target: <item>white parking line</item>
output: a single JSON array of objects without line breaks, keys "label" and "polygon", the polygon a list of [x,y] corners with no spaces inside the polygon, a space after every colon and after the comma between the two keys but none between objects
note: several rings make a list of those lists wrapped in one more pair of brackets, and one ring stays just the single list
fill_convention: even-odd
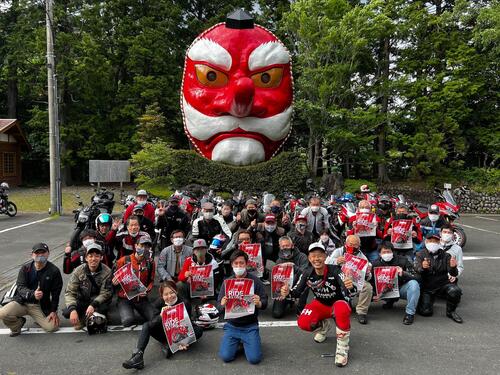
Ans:
[{"label": "white parking line", "polygon": [[468,228],[473,229],[480,231],[494,234],[499,235],[500,235],[500,232],[497,232],[484,229],[471,226],[467,225],[461,223],[460,226]]},{"label": "white parking line", "polygon": [[[267,328],[286,327],[293,327],[297,326],[297,321],[263,321],[259,323],[259,327]],[[118,326],[108,326],[108,332],[110,333],[123,332],[140,331],[142,328],[141,324],[137,326],[128,327]],[[86,333],[85,329],[76,331],[71,327],[61,327],[58,331],[54,332],[55,334],[76,333]],[[38,327],[32,328],[22,328],[22,334],[42,334],[46,333],[43,329]],[[10,334],[10,329],[3,328],[5,329],[0,329],[0,335],[6,335]],[[216,327],[218,329],[222,329],[225,323],[218,323]]]},{"label": "white parking line", "polygon": [[500,221],[500,220],[495,219],[487,217],[479,216],[477,216],[477,218],[481,218],[481,219],[493,221],[497,222]]},{"label": "white parking line", "polygon": [[500,257],[490,256],[465,256],[464,255],[463,260],[480,260],[491,259],[496,260],[500,259]]},{"label": "white parking line", "polygon": [[53,218],[49,217],[48,217],[43,219],[31,222],[17,226],[5,229],[0,231],[0,234],[10,231],[28,226],[39,223],[47,221]]}]

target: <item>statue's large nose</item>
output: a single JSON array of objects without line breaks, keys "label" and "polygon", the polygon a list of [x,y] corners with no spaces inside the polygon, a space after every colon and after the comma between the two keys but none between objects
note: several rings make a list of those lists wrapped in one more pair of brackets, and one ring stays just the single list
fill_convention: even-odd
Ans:
[{"label": "statue's large nose", "polygon": [[230,112],[233,116],[240,117],[245,117],[249,115],[251,111],[253,103],[255,91],[254,83],[250,78],[246,77],[242,77],[237,79],[233,86],[234,90],[234,97],[231,105]]}]

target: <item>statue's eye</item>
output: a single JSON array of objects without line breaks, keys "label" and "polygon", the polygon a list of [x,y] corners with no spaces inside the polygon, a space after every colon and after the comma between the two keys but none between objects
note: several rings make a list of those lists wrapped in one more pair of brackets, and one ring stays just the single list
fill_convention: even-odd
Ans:
[{"label": "statue's eye", "polygon": [[226,74],[218,70],[206,65],[200,64],[195,65],[196,75],[199,82],[204,85],[210,87],[221,87],[226,85],[228,81],[228,78]]},{"label": "statue's eye", "polygon": [[256,87],[265,88],[274,88],[279,86],[281,82],[283,74],[283,68],[276,67],[263,72],[257,73],[252,75],[252,79]]}]

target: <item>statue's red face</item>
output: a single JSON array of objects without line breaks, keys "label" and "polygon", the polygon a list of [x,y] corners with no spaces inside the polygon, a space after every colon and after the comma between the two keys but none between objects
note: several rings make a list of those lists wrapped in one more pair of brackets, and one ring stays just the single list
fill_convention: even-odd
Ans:
[{"label": "statue's red face", "polygon": [[247,165],[270,159],[280,148],[290,134],[293,98],[293,85],[290,55],[286,48],[271,32],[259,26],[249,29],[238,29],[226,28],[225,24],[219,24],[201,34],[193,43],[187,51],[184,70],[181,105],[183,113],[185,132],[198,151],[208,159],[236,165]]}]

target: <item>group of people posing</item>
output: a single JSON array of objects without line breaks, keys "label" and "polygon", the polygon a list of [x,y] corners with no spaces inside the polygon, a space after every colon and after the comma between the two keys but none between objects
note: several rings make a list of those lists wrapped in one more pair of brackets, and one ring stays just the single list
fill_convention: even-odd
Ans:
[{"label": "group of people posing", "polygon": [[[359,324],[367,324],[370,305],[382,299],[375,293],[374,268],[391,266],[397,267],[399,298],[407,300],[402,324],[412,325],[416,314],[432,316],[435,297],[446,299],[446,316],[458,323],[463,322],[456,310],[462,295],[458,282],[464,271],[462,249],[454,243],[453,227],[441,219],[435,207],[431,206],[427,218],[419,223],[408,217],[408,207],[403,204],[393,207],[382,200],[376,208],[366,200],[359,200],[357,212],[346,224],[346,240],[339,244],[331,236],[327,211],[316,197],[310,198],[308,206],[291,218],[285,211],[280,200],[273,201],[266,212],[261,212],[256,201],[249,198],[241,212],[236,212],[230,203],[225,203],[219,213],[212,202],[202,203],[200,216],[193,221],[179,206],[179,198],[174,196],[156,207],[147,200],[147,193],[142,189],[120,219],[102,213],[96,220],[96,230],[82,230],[80,248],[66,247],[62,267],[63,272],[70,275],[64,294],[63,315],[77,331],[87,326],[88,333],[104,331],[112,301],[116,301],[121,322],[126,327],[143,323],[132,357],[123,363],[124,368],[144,368],[143,354],[151,336],[158,341],[166,358],[172,357],[160,314],[163,308],[183,303],[189,315],[214,307],[209,317],[210,323],[216,322],[228,303],[224,279],[249,279],[253,281],[253,294],[250,301],[256,307],[252,314],[226,320],[218,355],[225,362],[231,362],[242,352],[253,365],[263,360],[257,315],[272,302],[272,317],[279,320],[288,314],[296,314],[299,328],[313,333],[314,342],[326,341],[329,330],[335,326],[337,341],[335,363],[340,367],[347,365],[350,339],[351,313],[354,308]],[[38,243],[32,247],[32,259],[20,269],[14,292],[0,309],[0,318],[11,331],[12,338],[21,334],[28,315],[47,332],[57,331],[59,324],[59,301],[64,282],[59,268],[48,260],[51,251],[45,243]],[[190,294],[192,266],[212,265],[215,293],[212,297],[192,298]],[[270,270],[273,264],[293,263],[293,282],[282,286],[278,296],[269,301]],[[130,300],[120,284],[117,271],[128,264],[146,289]],[[364,284],[359,289],[350,273],[343,272],[343,266],[350,255],[367,261]],[[241,244],[260,243],[264,270],[260,276],[249,264],[249,258]],[[193,328],[197,340],[203,335],[203,328],[214,326],[201,323],[193,317]],[[161,235],[165,246],[155,258],[154,245]],[[392,309],[397,299],[384,299],[383,309]],[[153,300],[154,286],[159,283],[159,296]],[[186,344],[179,349],[188,349]]]}]

